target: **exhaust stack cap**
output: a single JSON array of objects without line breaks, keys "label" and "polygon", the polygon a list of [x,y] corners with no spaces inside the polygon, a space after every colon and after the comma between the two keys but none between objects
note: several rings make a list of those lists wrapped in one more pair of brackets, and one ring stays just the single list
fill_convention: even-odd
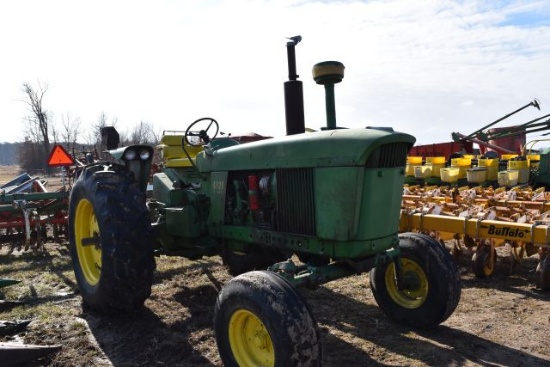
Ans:
[{"label": "exhaust stack cap", "polygon": [[324,85],[329,84],[335,84],[341,82],[344,76],[344,71],[345,67],[341,62],[335,61],[326,61],[315,64],[312,71],[314,81],[318,84]]}]

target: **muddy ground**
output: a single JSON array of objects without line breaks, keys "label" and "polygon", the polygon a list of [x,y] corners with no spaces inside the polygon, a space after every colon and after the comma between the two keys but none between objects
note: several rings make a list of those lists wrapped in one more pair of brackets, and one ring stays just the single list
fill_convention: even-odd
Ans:
[{"label": "muddy ground", "polygon": [[[172,257],[159,257],[151,296],[142,311],[131,315],[101,315],[83,306],[75,283],[66,240],[49,238],[42,249],[20,247],[4,244],[0,249],[0,279],[19,279],[21,283],[0,289],[0,300],[19,301],[20,305],[1,304],[0,320],[32,320],[26,330],[15,334],[0,336],[0,341],[60,346],[60,351],[28,363],[22,366],[221,366],[212,328],[213,310],[218,291],[230,277],[218,256],[194,261]],[[548,339],[550,332],[550,292],[539,292],[534,287],[534,272],[537,262],[537,255],[524,259],[511,275],[508,248],[500,247],[496,271],[491,278],[479,279],[472,274],[470,263],[471,252],[465,249],[458,261],[462,280],[462,297],[454,314],[440,326],[430,331],[415,330],[392,323],[377,305],[369,288],[368,273],[328,283],[315,291],[303,290],[321,331],[324,366],[550,366]]]}]

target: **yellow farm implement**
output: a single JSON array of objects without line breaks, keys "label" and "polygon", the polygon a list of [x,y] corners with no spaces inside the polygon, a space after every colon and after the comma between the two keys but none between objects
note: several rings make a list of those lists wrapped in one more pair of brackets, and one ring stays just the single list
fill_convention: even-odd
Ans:
[{"label": "yellow farm implement", "polygon": [[544,290],[550,289],[550,216],[550,194],[543,189],[533,190],[529,188],[516,188],[512,190],[475,187],[471,188],[466,186],[461,188],[405,186],[402,201],[400,224],[400,231],[415,231],[429,234],[443,243],[451,241],[453,254],[457,256],[462,252],[462,245],[475,250],[472,260],[472,268],[477,277],[492,276],[497,258],[495,248],[504,245],[510,245],[512,265],[520,262],[524,255],[531,256],[538,252],[539,262],[536,272],[536,286]]}]

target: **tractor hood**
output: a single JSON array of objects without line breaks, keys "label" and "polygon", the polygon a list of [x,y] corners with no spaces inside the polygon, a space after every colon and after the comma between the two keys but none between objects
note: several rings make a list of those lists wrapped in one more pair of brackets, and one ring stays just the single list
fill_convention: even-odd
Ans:
[{"label": "tractor hood", "polygon": [[[379,152],[389,154],[392,150],[380,150],[380,146],[395,145],[406,148],[405,154],[415,142],[415,138],[408,134],[395,132],[390,128],[365,128],[363,129],[341,129],[299,134],[239,145],[214,150],[207,147],[196,158],[196,164],[200,172],[236,170],[287,168],[360,166],[366,165],[369,158],[374,152]],[[399,164],[405,166],[405,156]],[[381,157],[386,160],[392,157]],[[403,148],[398,150],[403,152]]]}]

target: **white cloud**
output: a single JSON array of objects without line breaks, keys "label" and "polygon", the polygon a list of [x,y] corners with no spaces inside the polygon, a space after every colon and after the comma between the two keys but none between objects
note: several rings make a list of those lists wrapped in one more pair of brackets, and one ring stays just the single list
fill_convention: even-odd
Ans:
[{"label": "white cloud", "polygon": [[[544,113],[549,97],[550,24],[540,20],[540,14],[549,14],[550,6],[544,1],[485,2],[481,1],[228,1],[54,1],[23,0],[16,2],[3,2],[0,6],[0,31],[4,55],[0,72],[0,122],[6,127],[0,141],[19,141],[22,136],[21,122],[26,113],[20,84],[39,80],[49,85],[44,106],[58,116],[68,113],[81,118],[83,127],[95,121],[102,111],[117,119],[119,128],[128,129],[141,120],[153,123],[160,130],[183,129],[198,117],[209,116],[218,119],[224,132],[253,132],[275,135],[284,135],[283,83],[287,78],[285,37],[301,34],[304,41],[297,46],[298,73],[304,84],[306,125],[316,129],[325,124],[323,88],[311,80],[311,68],[317,61],[338,60],[347,66],[344,81],[336,86],[337,120],[343,126],[387,125],[414,134],[421,143],[447,141],[452,131],[469,133],[510,112],[538,96],[544,111],[526,110],[506,123],[523,123]],[[524,22],[538,14],[536,27]]]}]

